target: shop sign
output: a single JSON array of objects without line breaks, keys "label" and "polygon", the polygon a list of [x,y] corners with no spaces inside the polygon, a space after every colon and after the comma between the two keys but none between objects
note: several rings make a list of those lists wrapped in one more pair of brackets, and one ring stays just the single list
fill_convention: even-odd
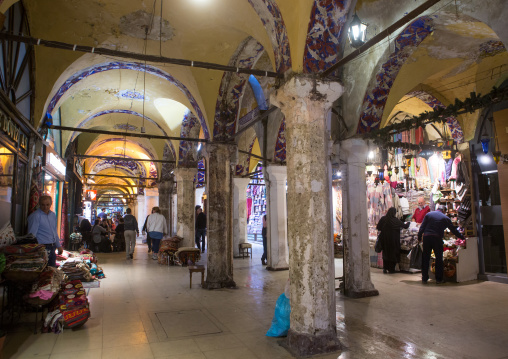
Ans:
[{"label": "shop sign", "polygon": [[90,199],[91,201],[95,201],[97,197],[97,191],[95,190],[88,190],[87,193],[87,199]]},{"label": "shop sign", "polygon": [[83,177],[84,171],[83,167],[81,163],[78,159],[75,159],[75,172],[78,177],[81,178]]},{"label": "shop sign", "polygon": [[22,133],[20,127],[11,119],[4,113],[0,111],[0,127],[5,134],[15,142],[18,143],[21,148],[26,151],[28,143],[28,137]]},{"label": "shop sign", "polygon": [[55,154],[51,153],[49,153],[49,163],[57,172],[57,173],[62,175],[65,176],[66,172],[66,166],[63,160],[58,158],[57,157]]}]

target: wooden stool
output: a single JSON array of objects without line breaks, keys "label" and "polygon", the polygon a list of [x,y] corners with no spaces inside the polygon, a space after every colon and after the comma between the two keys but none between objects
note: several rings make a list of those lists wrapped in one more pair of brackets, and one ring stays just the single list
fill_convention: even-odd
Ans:
[{"label": "wooden stool", "polygon": [[196,265],[194,266],[188,266],[190,278],[190,288],[192,288],[192,273],[195,272],[200,272],[201,274],[201,285],[203,288],[204,282],[204,272],[205,268],[204,265]]},{"label": "wooden stool", "polygon": [[192,247],[180,247],[176,253],[176,257],[181,261],[183,267],[187,266],[187,263],[189,259],[194,263],[195,263],[200,260],[201,256],[201,252],[198,248]]},{"label": "wooden stool", "polygon": [[242,256],[242,259],[246,257],[245,256],[249,257],[249,248],[250,250],[250,256],[252,259],[252,244],[250,243],[240,243],[239,246],[239,251]]}]

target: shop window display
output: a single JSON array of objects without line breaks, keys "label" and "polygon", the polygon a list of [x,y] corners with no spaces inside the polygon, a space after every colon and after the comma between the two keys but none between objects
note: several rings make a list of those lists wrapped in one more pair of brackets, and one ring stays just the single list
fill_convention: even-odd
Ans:
[{"label": "shop window display", "polygon": [[[266,189],[264,182],[263,173],[259,172],[251,181],[247,190],[247,211],[248,221],[247,230],[249,235],[253,235],[257,238],[261,239],[262,225],[263,227],[262,218],[266,211]],[[262,171],[262,167],[258,165],[255,171]]]}]

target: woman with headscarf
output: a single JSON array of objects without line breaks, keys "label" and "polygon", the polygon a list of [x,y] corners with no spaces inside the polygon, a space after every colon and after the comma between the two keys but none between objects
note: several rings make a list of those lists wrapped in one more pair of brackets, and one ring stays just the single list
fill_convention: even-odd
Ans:
[{"label": "woman with headscarf", "polygon": [[388,210],[386,215],[381,218],[377,226],[377,230],[381,232],[379,238],[381,242],[383,265],[383,273],[395,273],[395,266],[400,260],[400,228],[408,228],[410,224],[409,222],[404,223],[397,218],[396,217],[396,211],[395,207],[388,208]]}]

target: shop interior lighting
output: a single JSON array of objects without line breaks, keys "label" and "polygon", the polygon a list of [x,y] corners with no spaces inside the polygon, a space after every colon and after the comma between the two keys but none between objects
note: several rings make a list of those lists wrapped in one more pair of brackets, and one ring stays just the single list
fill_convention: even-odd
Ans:
[{"label": "shop interior lighting", "polygon": [[374,155],[374,151],[370,151],[368,155],[369,160],[370,159],[374,159],[375,153]]},{"label": "shop interior lighting", "polygon": [[44,178],[46,179],[44,180],[50,180],[53,178],[51,176],[47,175],[46,174]]}]

